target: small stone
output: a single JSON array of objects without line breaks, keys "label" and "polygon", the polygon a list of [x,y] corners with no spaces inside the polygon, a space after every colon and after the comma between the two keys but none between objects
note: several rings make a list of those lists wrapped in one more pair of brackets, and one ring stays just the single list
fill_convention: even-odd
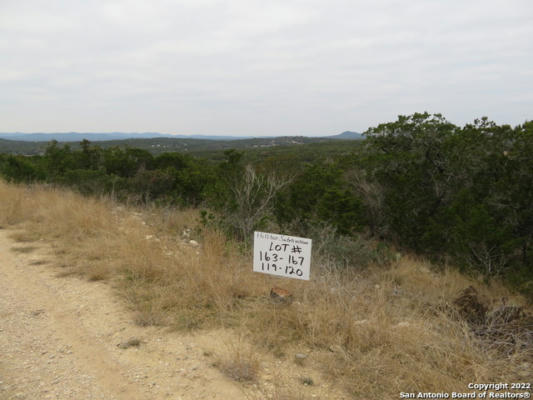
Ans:
[{"label": "small stone", "polygon": [[339,345],[332,345],[328,347],[328,350],[334,353],[340,353],[340,354],[344,353],[344,349]]},{"label": "small stone", "polygon": [[270,297],[272,300],[276,302],[289,304],[293,302],[293,298],[292,294],[288,291],[282,288],[277,287],[273,287],[270,292]]},{"label": "small stone", "polygon": [[395,325],[395,327],[400,328],[409,327],[410,325],[410,323],[406,321],[402,321]]},{"label": "small stone", "polygon": [[296,353],[294,357],[294,360],[296,364],[302,365],[304,361],[308,356],[307,354],[301,353]]},{"label": "small stone", "polygon": [[199,245],[199,243],[198,242],[194,240],[190,240],[189,243],[192,247],[198,247]]}]

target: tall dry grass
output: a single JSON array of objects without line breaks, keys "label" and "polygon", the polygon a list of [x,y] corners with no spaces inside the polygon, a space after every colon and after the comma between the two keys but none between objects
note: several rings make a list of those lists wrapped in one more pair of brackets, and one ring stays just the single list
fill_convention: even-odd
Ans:
[{"label": "tall dry grass", "polygon": [[[36,186],[26,187],[0,183],[0,226],[18,228],[19,239],[29,240],[46,239],[53,245],[65,273],[81,274],[91,280],[106,279],[115,282],[120,294],[134,310],[136,322],[141,325],[164,325],[182,329],[225,327],[239,330],[257,348],[283,358],[295,348],[305,348],[310,355],[310,362],[321,368],[327,379],[343,387],[355,398],[398,398],[400,392],[432,391],[437,392],[466,391],[469,382],[502,382],[523,381],[532,364],[531,344],[506,355],[485,345],[474,335],[466,322],[453,313],[453,300],[461,290],[472,284],[488,304],[497,304],[504,297],[509,304],[525,305],[524,300],[495,283],[490,286],[466,277],[451,269],[436,271],[426,261],[405,257],[388,268],[370,267],[361,272],[355,268],[338,270],[329,265],[327,259],[314,261],[312,281],[283,280],[251,272],[251,255],[241,253],[238,247],[219,232],[198,227],[197,211],[150,208],[133,209],[106,199],[85,198],[66,190]],[[290,305],[271,302],[268,297],[270,287],[281,285],[293,293],[296,300]],[[200,248],[188,245],[189,238],[201,243]]]}]

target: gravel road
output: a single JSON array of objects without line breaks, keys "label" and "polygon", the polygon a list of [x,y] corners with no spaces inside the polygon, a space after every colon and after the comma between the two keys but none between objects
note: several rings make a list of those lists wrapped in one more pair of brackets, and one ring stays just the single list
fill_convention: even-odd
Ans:
[{"label": "gravel road", "polygon": [[216,347],[220,336],[215,332],[198,337],[169,334],[159,328],[142,328],[134,325],[130,313],[115,295],[109,284],[90,282],[74,277],[58,277],[58,262],[44,242],[18,243],[9,238],[10,230],[0,229],[0,399],[109,400],[174,399],[248,399],[240,386],[229,380],[211,366],[213,362],[200,343],[208,343]]}]

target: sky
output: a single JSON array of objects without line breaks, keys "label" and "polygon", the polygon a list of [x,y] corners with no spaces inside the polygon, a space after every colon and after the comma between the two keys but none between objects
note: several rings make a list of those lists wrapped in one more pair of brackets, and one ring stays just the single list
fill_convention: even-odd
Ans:
[{"label": "sky", "polygon": [[529,0],[281,0],[101,0],[0,0],[0,132],[154,132],[186,134],[261,136],[276,135],[333,135],[347,130],[358,131],[417,112],[440,113],[459,126],[485,115],[499,124],[517,125],[533,118],[533,1]]}]

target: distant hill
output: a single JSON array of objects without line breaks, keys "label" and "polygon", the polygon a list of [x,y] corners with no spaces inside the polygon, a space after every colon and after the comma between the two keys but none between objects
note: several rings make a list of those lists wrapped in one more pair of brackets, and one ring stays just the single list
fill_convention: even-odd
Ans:
[{"label": "distant hill", "polygon": [[115,132],[107,133],[81,133],[77,132],[57,133],[20,133],[0,133],[0,139],[35,142],[48,142],[54,140],[61,142],[80,142],[84,139],[91,141],[107,141],[114,140],[137,139],[159,138],[192,139],[217,140],[237,140],[251,138],[251,137],[224,136],[206,135],[182,135],[164,134],[156,132],[134,133]]},{"label": "distant hill", "polygon": [[80,133],[76,132],[68,133],[0,133],[0,153],[23,154],[27,155],[42,154],[50,141],[55,140],[61,144],[69,144],[73,150],[80,148],[80,142],[84,139],[95,142],[102,148],[119,147],[141,148],[149,151],[154,154],[158,154],[166,152],[184,152],[196,154],[231,149],[263,149],[281,147],[287,147],[313,143],[339,142],[341,140],[360,140],[364,138],[360,133],[346,131],[338,135],[317,137],[295,136],[261,137],[248,137],[193,135],[189,136],[154,133]]},{"label": "distant hill", "polygon": [[[80,142],[85,139],[92,141],[108,141],[138,139],[164,138],[179,139],[193,139],[206,140],[227,141],[253,139],[275,139],[283,138],[279,136],[258,137],[250,136],[231,136],[209,135],[185,135],[165,134],[157,132],[131,133],[126,132],[92,133],[69,132],[61,133],[23,133],[17,132],[15,133],[0,133],[0,139],[19,141],[36,142],[48,142],[54,140],[61,142]],[[346,131],[338,135],[314,137],[313,139],[330,139],[357,140],[365,138],[359,133],[350,131]]]},{"label": "distant hill", "polygon": [[350,140],[360,140],[364,139],[364,136],[360,133],[355,132],[351,131],[346,131],[342,133],[337,135],[331,136],[326,136],[325,138],[331,139]]},{"label": "distant hill", "polygon": [[39,154],[44,152],[47,146],[47,142],[40,142],[20,141],[1,139],[0,137],[0,153],[17,154],[27,154],[25,155]]},{"label": "distant hill", "polygon": [[[251,149],[264,150],[285,147],[299,146],[314,143],[338,143],[342,141],[325,137],[312,137],[295,136],[291,137],[259,138],[252,138],[236,140],[221,140],[166,137],[125,139],[98,141],[94,143],[102,148],[117,147],[121,147],[138,148],[150,151],[153,154],[160,154],[166,152],[183,152],[194,154],[232,149],[236,149],[240,150]],[[33,141],[11,140],[0,139],[0,153],[23,154],[28,155],[45,153],[44,152],[49,142],[42,141],[37,142]],[[71,148],[75,150],[80,148],[80,141],[72,141],[68,142],[60,141],[58,145],[68,144]]]}]

